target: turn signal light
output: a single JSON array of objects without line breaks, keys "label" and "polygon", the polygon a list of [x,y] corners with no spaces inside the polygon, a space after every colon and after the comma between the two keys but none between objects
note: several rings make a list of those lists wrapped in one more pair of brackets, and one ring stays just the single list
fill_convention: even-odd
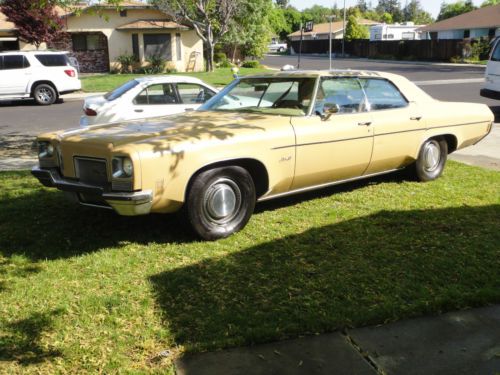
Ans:
[{"label": "turn signal light", "polygon": [[95,110],[88,108],[84,108],[84,113],[88,116],[97,116],[97,112]]},{"label": "turn signal light", "polygon": [[68,69],[63,71],[70,77],[75,77],[76,75],[74,70]]}]

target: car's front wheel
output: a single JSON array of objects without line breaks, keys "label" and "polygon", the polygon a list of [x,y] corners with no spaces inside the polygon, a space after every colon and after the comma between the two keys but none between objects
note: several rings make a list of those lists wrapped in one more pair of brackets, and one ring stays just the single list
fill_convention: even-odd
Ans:
[{"label": "car's front wheel", "polygon": [[47,84],[39,84],[34,88],[33,92],[33,96],[38,105],[49,105],[54,103],[57,99],[57,93],[56,91],[51,85]]},{"label": "car's front wheel", "polygon": [[187,196],[186,207],[188,219],[196,234],[207,240],[214,240],[226,237],[240,230],[247,224],[254,210],[256,199],[255,189],[252,177],[243,167],[232,166],[211,169],[197,175],[191,185]]},{"label": "car's front wheel", "polygon": [[447,159],[448,147],[446,140],[442,138],[434,138],[426,141],[424,143],[421,147],[418,157],[414,165],[414,170],[415,176],[418,180],[423,182],[435,180],[442,174]]}]

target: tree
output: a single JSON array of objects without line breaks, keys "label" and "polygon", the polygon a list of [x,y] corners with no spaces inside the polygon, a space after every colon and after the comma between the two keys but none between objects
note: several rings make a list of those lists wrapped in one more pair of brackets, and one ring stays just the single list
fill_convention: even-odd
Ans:
[{"label": "tree", "polygon": [[27,43],[35,45],[37,50],[43,42],[49,43],[59,36],[63,27],[63,23],[61,19],[54,10],[55,1],[51,0],[46,0],[44,4],[37,0],[5,0],[0,4],[0,9],[5,15],[7,20],[15,24],[19,39]]},{"label": "tree", "polygon": [[362,13],[366,13],[369,9],[368,5],[366,1],[367,0],[358,0],[356,4],[356,6]]},{"label": "tree", "polygon": [[268,21],[271,28],[274,34],[279,36],[279,40],[284,40],[288,37],[286,36],[292,32],[291,25],[287,23],[287,21],[284,14],[284,10],[280,8],[274,7],[272,8],[268,15]]},{"label": "tree", "polygon": [[289,0],[276,0],[276,4],[278,8],[280,8],[284,9],[288,7],[289,5]]},{"label": "tree", "polygon": [[391,14],[386,12],[384,13],[383,13],[380,19],[381,21],[382,22],[386,24],[391,24],[393,23],[393,19]]},{"label": "tree", "polygon": [[338,14],[335,14],[333,9],[327,8],[323,6],[317,5],[313,5],[312,7],[304,9],[302,12],[303,17],[301,18],[304,22],[308,21],[312,21],[316,24],[328,22],[328,16],[333,15],[338,16]]},{"label": "tree", "polygon": [[348,18],[345,33],[345,38],[348,42],[354,39],[369,39],[369,32],[367,28],[363,25],[359,24],[355,15],[351,14]]},{"label": "tree", "polygon": [[214,48],[216,43],[219,42],[230,29],[231,23],[242,8],[243,0],[153,0],[153,4],[157,5],[159,9],[166,13],[173,15],[177,22],[182,23],[186,23],[192,26],[205,45],[207,65],[206,66],[206,71],[214,71]]},{"label": "tree", "polygon": [[274,9],[271,0],[243,0],[240,5],[240,10],[231,22],[229,32],[224,36],[222,41],[228,44],[232,44],[235,49],[238,45],[244,55],[259,58],[266,52],[273,30],[269,21],[269,15],[279,9]]},{"label": "tree", "polygon": [[472,0],[461,0],[454,3],[447,4],[443,2],[441,5],[440,12],[438,16],[437,21],[439,21],[460,15],[460,14],[467,13],[473,10],[478,9],[473,5]]},{"label": "tree", "polygon": [[431,15],[423,9],[421,5],[419,0],[411,0],[403,9],[404,21],[410,21],[416,24],[427,24],[432,22],[433,20]]},{"label": "tree", "polygon": [[388,13],[392,16],[394,22],[402,22],[404,17],[403,16],[403,12],[402,12],[399,0],[379,0],[378,4],[376,8],[376,9],[379,14]]},{"label": "tree", "polygon": [[484,7],[496,5],[500,4],[500,0],[488,0],[484,1],[481,5],[481,7]]}]

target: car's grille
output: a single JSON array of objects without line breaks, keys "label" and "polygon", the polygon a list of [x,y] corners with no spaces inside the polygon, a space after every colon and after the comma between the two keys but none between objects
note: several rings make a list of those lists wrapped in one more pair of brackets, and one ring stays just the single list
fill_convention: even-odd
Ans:
[{"label": "car's grille", "polygon": [[75,162],[76,175],[80,182],[96,186],[104,187],[108,187],[108,179],[107,172],[106,161],[102,159],[95,159],[76,157]]}]

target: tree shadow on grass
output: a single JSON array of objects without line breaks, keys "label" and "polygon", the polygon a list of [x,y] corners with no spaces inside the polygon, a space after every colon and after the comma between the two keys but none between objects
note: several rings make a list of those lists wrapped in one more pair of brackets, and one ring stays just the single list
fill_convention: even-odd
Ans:
[{"label": "tree shadow on grass", "polygon": [[177,343],[185,346],[187,350],[202,350],[261,342],[333,330],[345,327],[382,323],[403,318],[468,306],[500,301],[500,231],[500,204],[481,207],[466,207],[405,211],[381,211],[372,215],[309,230],[302,233],[258,245],[225,257],[208,259],[197,264],[154,275],[150,281],[165,322],[173,334]]},{"label": "tree shadow on grass", "polygon": [[54,316],[59,314],[60,312],[56,310],[49,313],[36,313],[29,317],[12,323],[4,324],[4,330],[0,336],[0,361],[14,361],[24,366],[32,364],[37,364],[52,358],[59,357],[63,354],[57,350],[43,347],[40,342],[41,336],[47,331],[52,330],[52,320]]},{"label": "tree shadow on grass", "polygon": [[[22,255],[32,260],[67,258],[101,250],[107,248],[124,246],[131,242],[140,244],[161,243],[187,243],[198,240],[193,234],[181,214],[152,215],[129,217],[120,216],[111,210],[84,207],[66,200],[62,192],[32,186],[32,181],[25,186],[20,186],[18,190],[27,189],[15,197],[0,197],[0,248],[0,256],[10,257],[16,254]],[[397,173],[338,186],[258,204],[256,208],[256,213],[299,203],[303,201],[322,197],[359,188],[371,184],[399,181],[403,181],[403,175]]]}]

